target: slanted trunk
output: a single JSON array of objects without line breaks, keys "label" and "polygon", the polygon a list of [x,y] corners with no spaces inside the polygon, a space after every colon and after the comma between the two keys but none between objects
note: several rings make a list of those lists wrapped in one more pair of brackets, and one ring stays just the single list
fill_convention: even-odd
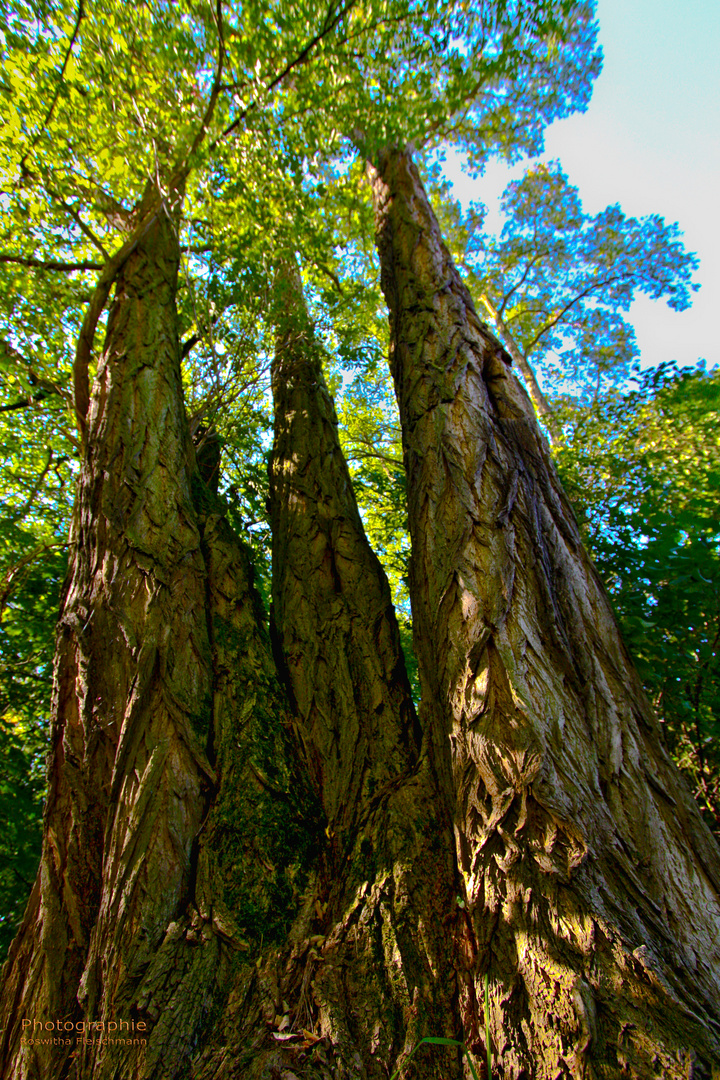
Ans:
[{"label": "slanted trunk", "polygon": [[[302,816],[313,809],[290,749],[291,724],[262,625],[246,559],[197,474],[183,403],[175,305],[179,250],[176,221],[159,212],[119,274],[89,411],[86,446],[70,540],[71,560],[58,631],[49,785],[40,871],[21,930],[10,951],[1,1005],[4,1029],[0,1075],[15,1079],[176,1077],[184,1072],[211,1011],[219,1009],[232,977],[236,986],[257,984],[255,968],[243,969],[242,957],[253,940],[284,938],[303,883],[306,845],[313,835]],[[114,1041],[132,1031],[131,1045]]]},{"label": "slanted trunk", "polygon": [[[391,313],[391,363],[401,415],[412,543],[411,597],[423,700],[420,713],[450,747],[455,841],[477,948],[476,1001],[484,971],[489,973],[493,1062],[497,1075],[509,1077],[709,1077],[720,1060],[720,855],[677,770],[659,744],[655,723],[615,625],[609,602],[582,547],[576,524],[526,396],[511,371],[509,358],[482,325],[445,247],[415,167],[406,152],[382,153],[373,180],[383,287]],[[468,1034],[481,1027],[466,998],[463,1020]]]},{"label": "slanted trunk", "polygon": [[[457,920],[454,853],[449,818],[441,798],[432,745],[424,743],[416,718],[386,577],[366,538],[338,437],[335,410],[322,373],[321,353],[310,326],[296,265],[289,261],[277,274],[277,348],[272,374],[275,409],[275,437],[271,469],[274,617],[307,761],[327,819],[328,843],[320,870],[319,903],[320,964],[311,985],[320,1030],[330,1036],[344,1076],[387,1077],[425,1035],[456,1037],[458,1024],[450,928]],[[457,1069],[457,1051],[434,1052],[405,1075],[440,1078]]]}]

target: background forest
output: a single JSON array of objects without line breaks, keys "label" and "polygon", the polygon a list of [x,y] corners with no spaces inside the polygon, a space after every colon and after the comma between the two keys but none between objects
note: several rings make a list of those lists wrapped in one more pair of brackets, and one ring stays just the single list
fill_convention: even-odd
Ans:
[{"label": "background forest", "polygon": [[270,278],[278,251],[295,250],[338,413],[340,434],[369,538],[390,579],[409,670],[413,670],[404,476],[396,406],[387,368],[388,321],[379,286],[370,194],[356,148],[412,139],[445,238],[479,308],[520,369],[549,439],[563,481],[675,761],[683,769],[707,823],[720,836],[720,559],[716,498],[720,483],[720,373],[670,366],[642,370],[627,309],[640,292],[681,310],[690,304],[698,262],[682,246],[679,229],[657,217],[630,219],[617,205],[590,216],[558,162],[536,164],[504,193],[502,235],[486,232],[482,205],[460,206],[442,171],[443,149],[460,144],[478,174],[494,155],[512,161],[541,150],[544,124],[586,104],[600,65],[589,5],[558,5],[545,14],[557,34],[549,53],[510,29],[522,20],[523,4],[507,12],[482,108],[456,114],[451,105],[470,95],[477,72],[465,61],[484,32],[482,4],[252,5],[245,6],[76,4],[3,4],[0,44],[0,486],[0,952],[4,954],[20,919],[39,861],[54,637],[80,447],[71,390],[74,353],[94,284],[143,186],[185,147],[189,173],[179,297],[185,393],[195,442],[206,475],[226,501],[234,528],[253,549],[258,585],[269,602],[268,458],[273,433],[268,371],[274,343]]}]

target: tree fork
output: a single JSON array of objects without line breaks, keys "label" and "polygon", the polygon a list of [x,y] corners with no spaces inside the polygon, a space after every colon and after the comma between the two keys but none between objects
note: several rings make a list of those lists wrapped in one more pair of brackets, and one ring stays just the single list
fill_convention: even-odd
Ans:
[{"label": "tree fork", "polygon": [[[587,557],[527,396],[511,372],[509,358],[483,326],[447,250],[410,153],[390,149],[381,154],[372,175],[383,288],[390,312],[390,359],[401,415],[412,543],[411,597],[423,699],[420,718],[451,746],[455,833],[477,952],[474,1001],[480,1001],[483,972],[489,971],[490,1019],[495,1066],[502,1077],[588,1077],[709,1076],[720,1059],[720,867],[719,852],[677,770],[658,742],[655,722],[616,628],[608,600]],[[479,1026],[464,1004],[466,1031]]]}]

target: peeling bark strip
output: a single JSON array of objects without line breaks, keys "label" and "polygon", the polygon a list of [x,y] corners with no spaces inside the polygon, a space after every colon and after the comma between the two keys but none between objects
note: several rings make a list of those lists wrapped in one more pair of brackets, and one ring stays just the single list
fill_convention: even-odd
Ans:
[{"label": "peeling bark strip", "polygon": [[[311,983],[318,1026],[330,1037],[344,1070],[334,1076],[387,1078],[427,1033],[453,1037],[458,1028],[453,961],[447,928],[457,920],[453,836],[440,794],[432,756],[421,744],[387,579],[366,538],[338,437],[335,410],[322,373],[321,353],[306,311],[298,269],[292,261],[281,268],[276,279],[277,346],[272,375],[275,410],[275,437],[271,468],[274,615],[307,759],[327,817],[328,845],[319,880],[319,920],[313,930],[323,938],[322,961]],[[456,1051],[427,1055],[404,1075],[437,1079],[458,1068]]]},{"label": "peeling bark strip", "polygon": [[[476,1000],[482,1001],[482,972],[489,969],[493,1065],[503,1077],[709,1077],[720,1060],[720,862],[718,851],[675,767],[659,745],[652,716],[618,634],[607,598],[581,546],[578,531],[527,397],[511,373],[509,359],[480,321],[445,247],[416,169],[407,152],[387,151],[373,175],[383,287],[390,311],[392,368],[402,421],[412,543],[411,593],[423,696],[421,715],[451,754],[453,811],[457,848],[477,945]],[[466,1032],[480,1026],[468,1000],[463,1001]]]},{"label": "peeling bark strip", "polygon": [[[185,1072],[210,1010],[217,1005],[251,940],[284,936],[303,885],[306,839],[304,786],[294,770],[287,710],[263,630],[246,558],[198,477],[182,397],[175,300],[179,253],[176,223],[162,211],[148,227],[115,281],[115,295],[88,415],[88,434],[71,534],[71,559],[58,633],[50,779],[40,871],[21,930],[10,952],[0,1010],[3,1018],[0,1076],[20,1080],[173,1079]],[[23,1036],[22,1019],[46,1022],[146,1022],[147,1047],[31,1045]]]}]

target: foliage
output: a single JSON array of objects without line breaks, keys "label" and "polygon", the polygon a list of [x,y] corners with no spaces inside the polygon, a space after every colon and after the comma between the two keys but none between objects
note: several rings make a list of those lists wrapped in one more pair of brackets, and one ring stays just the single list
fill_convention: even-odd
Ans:
[{"label": "foliage", "polygon": [[[3,2],[4,29],[0,44],[0,330],[7,379],[5,408],[56,397],[70,406],[70,371],[83,313],[100,269],[133,229],[136,209],[148,183],[184,177],[187,210],[181,225],[184,256],[179,297],[186,388],[192,424],[218,427],[233,464],[258,472],[264,448],[246,435],[265,406],[268,337],[265,313],[273,262],[286,247],[301,251],[306,265],[340,287],[345,303],[328,305],[331,343],[341,362],[350,359],[366,299],[354,287],[353,244],[367,249],[372,227],[366,199],[357,197],[364,170],[355,157],[396,139],[432,147],[449,138],[470,147],[478,166],[493,152],[510,157],[539,147],[548,121],[585,105],[600,65],[591,5],[560,0],[462,5],[446,0],[420,5],[408,0],[287,4],[282,0],[252,3],[118,5],[111,0],[91,5],[64,0],[50,7]],[[39,445],[65,457],[66,449],[40,435]],[[66,437],[72,440],[72,423],[65,419]],[[242,516],[257,522],[256,508]]]},{"label": "foliage", "polygon": [[32,727],[25,726],[22,720],[13,715],[0,716],[0,826],[2,833],[0,844],[0,955],[4,956],[17,930],[35,877],[40,856],[42,806],[45,778],[39,767],[44,758],[47,745],[47,733],[42,724]]},{"label": "foliage", "polygon": [[615,605],[622,632],[661,721],[669,749],[687,775],[707,822],[720,833],[720,531],[717,512],[717,492],[720,488],[720,370],[710,374],[664,366],[646,373],[631,394],[608,393],[588,407],[562,411],[564,438],[556,456],[562,479],[578,515],[585,539]]},{"label": "foliage", "polygon": [[40,827],[45,786],[45,755],[48,747],[53,648],[59,589],[66,562],[65,545],[44,549],[41,556],[25,565],[19,572],[23,577],[8,599],[0,626],[0,955],[4,954],[20,920],[37,867],[40,851]]},{"label": "foliage", "polygon": [[419,703],[420,691],[412,634],[412,617],[409,594],[408,568],[410,553],[410,541],[408,528],[405,478],[396,403],[388,391],[387,374],[369,366],[344,389],[339,408],[341,442],[349,467],[365,530],[372,548],[378,554],[388,578],[395,608],[403,651],[414,700]]},{"label": "foliage", "polygon": [[72,496],[75,448],[61,396],[49,391],[47,399],[33,400],[44,390],[33,378],[32,367],[0,348],[0,489],[2,493],[0,529],[0,955],[4,952],[20,919],[39,859],[42,804],[45,785],[44,759],[48,743],[54,633],[60,587],[67,561],[67,528]]},{"label": "foliage", "polygon": [[499,239],[482,233],[484,208],[471,207],[465,216],[456,213],[455,232],[458,260],[465,266],[471,291],[477,300],[480,312],[494,324],[501,338],[512,341],[540,376],[548,394],[574,393],[584,403],[631,375],[638,353],[633,329],[625,316],[638,293],[665,300],[676,311],[687,308],[698,285],[690,280],[698,258],[684,250],[678,226],[653,215],[640,219],[628,218],[616,204],[593,216],[584,212],[577,189],[571,185],[558,162],[534,164],[521,179],[508,185],[500,202],[505,221]]}]

